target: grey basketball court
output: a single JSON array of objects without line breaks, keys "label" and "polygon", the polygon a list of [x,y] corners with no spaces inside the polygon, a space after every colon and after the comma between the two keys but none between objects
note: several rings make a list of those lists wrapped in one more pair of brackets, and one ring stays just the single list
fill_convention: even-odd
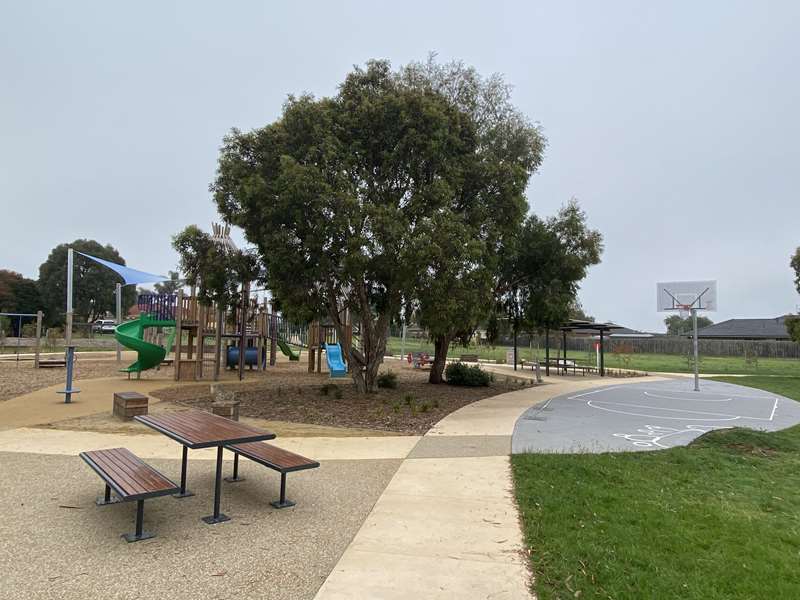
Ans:
[{"label": "grey basketball court", "polygon": [[555,397],[543,404],[527,410],[516,423],[512,441],[512,452],[594,452],[656,450],[686,444],[705,432],[719,428],[744,427],[771,431],[781,429],[800,423],[800,403],[762,390],[720,382],[701,380],[700,391],[693,391],[693,381],[688,378],[676,378],[666,381],[646,381],[634,384],[613,385]]}]

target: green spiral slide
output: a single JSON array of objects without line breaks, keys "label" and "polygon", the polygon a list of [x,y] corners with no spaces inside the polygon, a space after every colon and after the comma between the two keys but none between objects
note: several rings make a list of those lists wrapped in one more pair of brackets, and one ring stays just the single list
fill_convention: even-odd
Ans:
[{"label": "green spiral slide", "polygon": [[[117,341],[124,346],[137,352],[138,356],[137,360],[129,366],[120,371],[137,373],[159,366],[171,348],[175,334],[175,322],[171,320],[155,320],[145,313],[141,313],[139,319],[126,322],[116,327],[115,336]],[[166,348],[143,340],[144,330],[152,327],[172,328],[166,341]]]}]

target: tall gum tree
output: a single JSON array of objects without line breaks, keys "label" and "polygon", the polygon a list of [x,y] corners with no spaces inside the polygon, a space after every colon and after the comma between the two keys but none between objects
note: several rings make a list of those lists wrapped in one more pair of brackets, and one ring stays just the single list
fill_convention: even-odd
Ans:
[{"label": "tall gum tree", "polygon": [[429,377],[430,383],[441,383],[450,343],[457,340],[465,344],[480,323],[488,318],[492,310],[499,269],[509,239],[517,234],[528,208],[525,191],[531,176],[541,164],[546,141],[540,130],[512,105],[510,88],[498,73],[485,78],[459,60],[440,65],[432,54],[427,62],[412,63],[400,71],[399,78],[414,89],[431,90],[445,97],[451,105],[469,117],[475,129],[476,140],[471,153],[462,156],[462,176],[453,182],[451,196],[439,216],[441,223],[427,248],[427,262],[419,271],[415,299],[419,321],[434,341],[435,355]]},{"label": "tall gum tree", "polygon": [[256,246],[266,269],[266,282],[287,314],[308,319],[321,316],[329,317],[341,336],[344,332],[344,315],[347,310],[359,321],[360,341],[351,347],[349,361],[356,388],[364,392],[374,391],[379,367],[385,353],[389,322],[398,314],[403,300],[414,296],[418,272],[426,264],[428,249],[463,177],[464,160],[475,152],[476,132],[470,117],[436,91],[404,84],[386,61],[372,61],[348,74],[335,97],[318,99],[308,96],[289,97],[277,122],[247,133],[234,130],[225,140],[213,189],[219,212],[230,222],[242,228],[248,240]]}]

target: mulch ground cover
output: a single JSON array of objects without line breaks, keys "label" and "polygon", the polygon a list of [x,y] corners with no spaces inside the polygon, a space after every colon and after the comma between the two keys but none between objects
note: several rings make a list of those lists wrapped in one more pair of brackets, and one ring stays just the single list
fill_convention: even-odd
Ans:
[{"label": "mulch ground cover", "polygon": [[[329,426],[367,428],[407,434],[422,434],[446,415],[472,402],[521,388],[519,383],[495,381],[488,387],[461,387],[427,384],[428,372],[407,368],[391,369],[397,376],[397,387],[393,389],[381,388],[374,394],[360,395],[349,378],[331,380],[327,374],[309,374],[304,366],[280,364],[264,373],[255,373],[256,381],[220,384],[229,398],[231,394],[240,402],[240,416]],[[165,401],[171,401],[195,408],[209,410],[213,399],[210,383],[157,390],[151,394]]]}]

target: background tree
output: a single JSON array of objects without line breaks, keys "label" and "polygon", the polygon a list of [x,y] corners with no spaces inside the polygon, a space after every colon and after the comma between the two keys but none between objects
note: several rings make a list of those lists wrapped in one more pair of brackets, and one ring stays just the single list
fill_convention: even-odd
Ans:
[{"label": "background tree", "polygon": [[[693,330],[693,322],[691,316],[684,319],[680,315],[674,314],[666,318],[664,322],[667,327],[667,335],[680,335],[694,331]],[[698,315],[697,320],[698,329],[709,326],[715,323],[707,317]]]},{"label": "background tree", "polygon": [[401,70],[399,80],[410,88],[441,95],[458,111],[468,116],[475,131],[475,141],[461,157],[461,176],[451,182],[452,197],[434,216],[436,235],[432,236],[428,247],[428,259],[420,269],[416,295],[420,324],[427,330],[435,344],[435,357],[429,376],[430,383],[440,383],[450,345],[455,339],[466,345],[479,324],[489,316],[505,238],[515,235],[527,211],[525,191],[530,178],[542,161],[545,140],[539,129],[512,105],[510,88],[498,74],[483,79],[475,70],[458,61],[439,65],[432,54],[426,63],[413,63]]},{"label": "background tree", "polygon": [[[63,323],[66,309],[66,281],[67,251],[70,246],[76,251],[88,254],[120,264],[125,265],[125,260],[112,245],[102,245],[96,241],[79,239],[71,243],[58,245],[50,253],[46,261],[40,266],[38,284],[48,323],[54,325]],[[74,300],[75,322],[92,321],[116,310],[115,287],[117,282],[122,282],[122,278],[110,269],[80,255],[75,253],[74,288]],[[136,300],[136,290],[131,286],[122,286],[122,309],[124,315]]]},{"label": "background tree", "polygon": [[585,310],[580,301],[576,298],[573,302],[570,308],[569,315],[570,319],[586,321],[591,322],[595,321],[594,317],[588,314]]},{"label": "background tree", "polygon": [[588,227],[586,216],[574,197],[554,216],[544,220],[534,215],[528,217],[514,243],[509,245],[497,292],[498,306],[506,313],[511,330],[530,332],[556,328],[572,316],[575,306],[580,282],[585,278],[589,267],[599,263],[603,248],[601,233]]},{"label": "background tree", "polygon": [[[41,298],[35,281],[26,278],[17,272],[0,269],[0,312],[33,314],[43,309]],[[19,319],[9,319],[5,317],[0,317],[3,322],[0,327],[8,335],[14,336],[19,335]],[[25,323],[30,322],[29,318]]]},{"label": "background tree", "polygon": [[341,337],[344,331],[343,315],[347,309],[360,324],[360,344],[351,346],[349,361],[358,390],[373,391],[386,346],[389,322],[397,315],[404,299],[413,298],[420,266],[431,243],[439,235],[434,215],[451,205],[454,185],[463,175],[464,156],[474,151],[475,132],[470,119],[438,93],[402,84],[385,61],[373,61],[349,74],[335,97],[318,100],[310,96],[289,97],[277,122],[246,134],[235,130],[226,138],[213,188],[219,211],[230,222],[241,227],[249,241],[256,245],[265,265],[268,286],[291,317],[308,319],[324,315],[331,319]]},{"label": "background tree", "polygon": [[36,282],[26,278],[14,271],[0,269],[0,312],[12,312],[33,314],[42,308],[42,302]]},{"label": "background tree", "polygon": [[[800,343],[800,316],[796,316],[785,319],[787,330],[791,338],[796,342]],[[799,246],[790,260],[790,266],[794,271],[795,275],[794,284],[799,295],[800,293],[800,248]]]},{"label": "background tree", "polygon": [[796,316],[789,316],[785,321],[787,331],[792,340],[796,342],[800,343],[800,317]]},{"label": "background tree", "polygon": [[241,298],[241,286],[255,279],[259,271],[256,257],[251,253],[239,250],[234,250],[214,240],[211,235],[201,230],[196,225],[190,225],[173,238],[173,245],[179,256],[181,269],[185,276],[186,283],[197,287],[197,297],[199,302],[207,306],[214,302],[226,309],[237,306]]},{"label": "background tree", "polygon": [[154,286],[156,293],[161,294],[176,294],[177,292],[182,286],[180,279],[180,273],[171,270],[168,272],[169,280],[163,282],[155,283]]}]

